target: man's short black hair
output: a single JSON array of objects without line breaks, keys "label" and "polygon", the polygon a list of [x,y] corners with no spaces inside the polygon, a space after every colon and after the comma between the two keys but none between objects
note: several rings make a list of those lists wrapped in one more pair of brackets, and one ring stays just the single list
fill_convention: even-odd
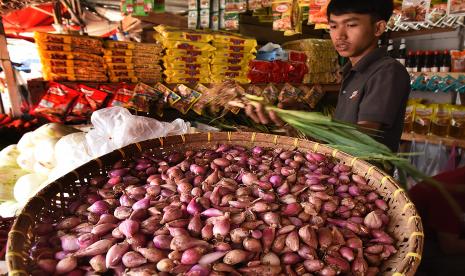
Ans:
[{"label": "man's short black hair", "polygon": [[380,20],[389,21],[389,20],[393,13],[394,6],[392,0],[331,0],[328,6],[327,11],[327,15],[329,20],[331,14],[336,15],[341,15],[349,13],[366,14],[370,15],[375,22]]}]

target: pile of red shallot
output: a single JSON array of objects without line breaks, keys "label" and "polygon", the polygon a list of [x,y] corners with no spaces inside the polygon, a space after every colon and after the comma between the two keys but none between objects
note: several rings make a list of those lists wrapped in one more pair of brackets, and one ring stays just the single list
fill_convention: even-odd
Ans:
[{"label": "pile of red shallot", "polygon": [[65,216],[57,222],[43,220],[35,228],[36,239],[30,252],[34,261],[30,268],[32,275],[227,275],[375,275],[379,273],[382,262],[395,253],[394,240],[385,230],[389,222],[388,205],[361,176],[354,174],[349,166],[318,153],[256,147],[249,149],[240,146],[218,145],[212,149],[172,153],[164,159],[147,152],[136,158],[116,162],[107,174],[90,178],[87,186],[81,189],[79,199],[71,203]]}]

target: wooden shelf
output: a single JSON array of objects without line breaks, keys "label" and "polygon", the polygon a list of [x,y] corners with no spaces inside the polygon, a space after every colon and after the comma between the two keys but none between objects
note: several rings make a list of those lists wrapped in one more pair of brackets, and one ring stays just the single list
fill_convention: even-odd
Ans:
[{"label": "wooden shelf", "polygon": [[409,141],[422,142],[434,144],[442,144],[448,146],[454,146],[454,145],[461,148],[465,148],[465,140],[461,140],[447,137],[441,137],[433,135],[422,135],[414,133],[403,133],[401,139],[404,141]]},{"label": "wooden shelf", "polygon": [[419,72],[415,73],[409,73],[412,75],[416,77],[423,75],[430,77],[435,76],[443,77],[450,76],[454,78],[458,78],[463,75],[464,76],[465,76],[465,72],[439,72],[435,73],[431,72],[426,73],[422,72]]}]

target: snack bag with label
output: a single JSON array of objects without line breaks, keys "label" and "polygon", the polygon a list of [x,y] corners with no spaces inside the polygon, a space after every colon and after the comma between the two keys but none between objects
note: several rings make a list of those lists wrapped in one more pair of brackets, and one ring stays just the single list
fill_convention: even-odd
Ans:
[{"label": "snack bag with label", "polygon": [[183,114],[185,115],[200,98],[202,95],[201,93],[190,88],[183,84],[179,84],[175,89],[176,93],[181,96],[181,99],[174,104],[173,107]]},{"label": "snack bag with label", "polygon": [[35,113],[47,113],[59,116],[65,116],[73,103],[80,94],[79,92],[64,85],[55,82],[51,82],[47,91],[35,109]]}]

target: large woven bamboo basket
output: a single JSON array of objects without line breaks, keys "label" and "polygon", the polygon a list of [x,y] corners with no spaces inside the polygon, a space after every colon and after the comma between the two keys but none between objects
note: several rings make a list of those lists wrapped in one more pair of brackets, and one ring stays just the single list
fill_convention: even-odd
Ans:
[{"label": "large woven bamboo basket", "polygon": [[14,221],[14,218],[10,217],[11,218],[6,218],[0,217],[0,261],[3,260],[4,260],[6,249],[6,248],[8,233]]},{"label": "large woven bamboo basket", "polygon": [[375,188],[389,204],[389,213],[391,220],[387,231],[394,236],[397,242],[398,252],[383,264],[381,270],[383,275],[414,275],[420,263],[423,246],[423,230],[421,220],[413,204],[407,196],[404,190],[400,188],[392,178],[371,164],[324,145],[305,140],[265,134],[238,132],[240,133],[212,133],[194,134],[156,139],[133,144],[105,155],[84,165],[47,186],[28,202],[21,214],[17,217],[9,234],[6,258],[10,276],[28,275],[28,269],[32,261],[29,256],[31,245],[35,238],[33,232],[35,225],[45,219],[60,220],[68,206],[77,196],[80,188],[87,185],[90,177],[107,173],[113,163],[119,160],[137,155],[142,151],[150,151],[156,156],[165,156],[174,151],[181,151],[189,149],[202,149],[211,147],[218,144],[233,144],[247,147],[258,146],[273,148],[296,149],[305,152],[312,151],[321,153],[331,156],[353,167],[354,172],[367,178],[369,185]]}]

